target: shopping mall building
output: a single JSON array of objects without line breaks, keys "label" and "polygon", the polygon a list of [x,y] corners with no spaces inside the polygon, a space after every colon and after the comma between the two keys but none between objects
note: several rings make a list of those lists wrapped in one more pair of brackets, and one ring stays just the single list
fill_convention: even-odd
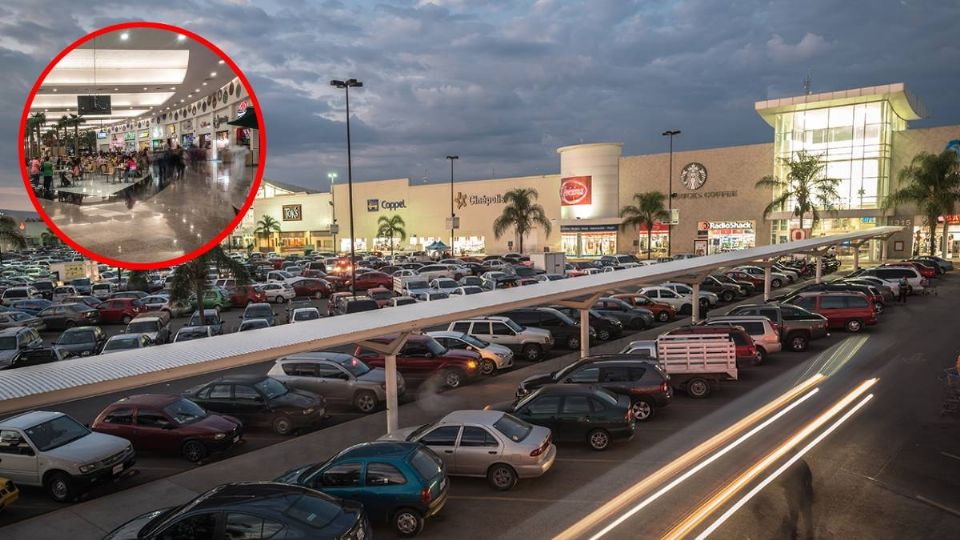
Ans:
[{"label": "shopping mall building", "polygon": [[[638,192],[667,191],[672,175],[673,207],[673,253],[716,253],[787,241],[801,225],[791,211],[774,213],[764,220],[763,211],[773,198],[772,190],[755,188],[756,180],[769,175],[785,177],[781,159],[801,150],[822,155],[828,176],[840,179],[837,211],[826,213],[811,234],[818,235],[860,230],[887,224],[905,226],[904,232],[887,239],[887,257],[909,256],[916,241],[923,242],[920,217],[911,208],[882,209],[885,196],[896,186],[898,173],[920,151],[938,153],[960,140],[960,125],[909,130],[907,123],[927,116],[922,104],[901,83],[756,102],[755,110],[773,129],[773,143],[673,152],[671,176],[669,153],[623,156],[620,143],[581,144],[559,148],[558,174],[456,182],[452,190],[449,183],[418,184],[406,178],[353,183],[357,250],[387,250],[387,239],[377,237],[378,217],[400,215],[406,223],[407,240],[398,243],[398,249],[411,252],[437,240],[450,244],[450,199],[460,223],[455,235],[455,253],[500,253],[516,250],[519,244],[512,231],[496,239],[492,224],[504,207],[503,193],[520,187],[538,190],[540,203],[553,226],[550,235],[539,228],[523,239],[525,251],[560,250],[572,257],[587,257],[610,253],[646,251],[647,230],[621,230],[619,212]],[[342,180],[329,192],[319,192],[265,179],[251,212],[229,240],[232,248],[251,246],[264,251],[295,252],[310,248],[318,250],[349,250],[348,190]],[[260,237],[254,234],[255,226],[266,215],[280,223],[281,233]],[[650,236],[655,251],[664,251],[668,235],[666,223],[656,225]],[[950,230],[952,254],[960,253],[960,216],[946,216],[957,230]],[[866,258],[881,257],[881,240],[863,248]]]}]

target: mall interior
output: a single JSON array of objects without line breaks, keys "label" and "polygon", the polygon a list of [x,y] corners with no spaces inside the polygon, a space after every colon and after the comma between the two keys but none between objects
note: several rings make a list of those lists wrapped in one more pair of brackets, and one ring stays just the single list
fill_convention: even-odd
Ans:
[{"label": "mall interior", "polygon": [[[56,226],[75,242],[98,255],[130,262],[151,262],[178,258],[206,244],[228,227],[242,209],[252,187],[259,160],[260,135],[249,91],[226,62],[206,45],[182,34],[154,28],[131,28],[105,33],[68,52],[46,75],[30,105],[29,128],[24,136],[24,152],[42,163],[49,159],[52,177],[30,175],[35,196]],[[26,160],[29,175],[32,159]]]},{"label": "mall interior", "polygon": [[[910,129],[908,123],[929,116],[920,100],[911,94],[904,83],[898,83],[755,102],[756,113],[771,127],[772,141],[748,145],[672,152],[668,153],[623,156],[621,143],[580,144],[558,148],[559,170],[557,174],[466,181],[424,184],[401,178],[354,182],[355,249],[389,251],[389,239],[377,237],[378,217],[398,215],[405,219],[407,239],[395,242],[395,250],[417,251],[437,240],[450,244],[449,206],[436,202],[452,199],[459,222],[453,242],[456,254],[500,254],[518,249],[519,241],[511,232],[498,239],[493,232],[493,220],[504,209],[503,193],[519,187],[536,189],[553,229],[549,235],[539,228],[524,239],[525,251],[562,251],[572,258],[586,258],[615,253],[647,253],[647,238],[651,240],[653,256],[664,254],[671,233],[674,253],[713,254],[787,241],[800,222],[790,211],[772,213],[764,220],[763,211],[775,195],[770,189],[755,188],[756,181],[770,174],[782,178],[785,172],[782,160],[801,150],[820,155],[827,175],[840,180],[834,212],[826,212],[810,234],[815,236],[867,229],[882,225],[901,225],[905,230],[885,241],[876,240],[860,248],[862,260],[910,256],[923,243],[924,220],[907,207],[884,209],[884,199],[897,185],[898,172],[920,151],[939,153],[960,140],[960,125]],[[265,178],[252,209],[228,240],[230,248],[281,252],[349,250],[348,186],[338,178],[329,192],[321,192]],[[666,223],[656,223],[652,231],[620,228],[619,210],[637,193],[656,190],[667,193],[672,184],[672,233]],[[948,256],[960,254],[960,216],[945,216],[950,221]],[[279,222],[280,232],[265,235],[254,232],[265,215]]]}]

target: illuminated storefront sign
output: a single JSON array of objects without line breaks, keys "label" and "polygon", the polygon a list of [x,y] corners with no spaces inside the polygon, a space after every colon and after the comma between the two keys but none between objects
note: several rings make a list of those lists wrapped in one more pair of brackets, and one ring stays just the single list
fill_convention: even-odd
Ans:
[{"label": "illuminated storefront sign", "polygon": [[706,241],[706,254],[712,254],[730,252],[755,247],[755,222],[751,220],[733,220],[729,221],[697,221],[698,238],[695,242],[695,249],[697,253]]},{"label": "illuminated storefront sign", "polygon": [[377,199],[367,199],[367,212],[375,212],[381,209],[386,210],[397,210],[402,208],[406,209],[405,200],[393,201],[389,201]]},{"label": "illuminated storefront sign", "polygon": [[467,194],[463,192],[458,192],[455,201],[457,209],[462,209],[469,205],[474,206],[485,206],[505,204],[505,201],[502,194],[499,193],[490,195],[484,194],[480,195],[474,194]]},{"label": "illuminated storefront sign", "polygon": [[302,205],[298,204],[293,204],[291,205],[282,205],[282,219],[285,221],[302,221]]},{"label": "illuminated storefront sign", "polygon": [[731,190],[727,191],[695,192],[685,192],[676,194],[675,199],[703,199],[724,198],[737,197],[739,193],[735,190]]},{"label": "illuminated storefront sign", "polygon": [[589,205],[592,201],[591,190],[592,180],[592,176],[578,176],[576,177],[568,177],[561,179],[560,194],[561,206],[570,206]]},{"label": "illuminated storefront sign", "polygon": [[698,221],[698,230],[704,231],[723,229],[754,229],[754,221]]}]

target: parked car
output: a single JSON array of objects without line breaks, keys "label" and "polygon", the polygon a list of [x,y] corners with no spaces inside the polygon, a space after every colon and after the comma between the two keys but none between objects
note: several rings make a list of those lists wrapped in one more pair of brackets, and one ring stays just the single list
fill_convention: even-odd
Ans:
[{"label": "parked car", "polygon": [[50,280],[37,280],[30,283],[29,285],[35,288],[40,294],[42,298],[49,300],[53,299],[54,290],[57,286],[57,284]]},{"label": "parked car", "polygon": [[114,293],[117,289],[115,284],[108,282],[98,282],[100,283],[95,283],[90,286],[90,294],[95,297],[104,300]]},{"label": "parked car", "polygon": [[756,347],[760,362],[765,362],[769,354],[777,353],[782,349],[779,328],[766,317],[759,315],[738,315],[736,316],[727,316],[709,317],[698,323],[708,326],[730,326],[742,328],[753,340]]},{"label": "parked car", "polygon": [[299,390],[292,390],[282,383],[268,376],[258,375],[232,375],[219,378],[185,391],[183,397],[192,400],[205,409],[236,417],[246,426],[267,426],[280,435],[288,435],[299,429],[320,426],[326,412],[323,398],[315,393]]},{"label": "parked car", "polygon": [[721,283],[733,285],[739,287],[740,291],[737,296],[746,297],[755,294],[757,289],[753,282],[749,280],[745,281],[737,280],[730,276],[720,272],[716,272],[709,275],[714,279]]},{"label": "parked car", "polygon": [[[280,381],[290,387],[310,391],[322,395],[328,404],[349,405],[364,413],[374,413],[386,399],[386,377],[384,368],[372,368],[359,359],[349,354],[330,352],[308,352],[278,358],[266,375]],[[405,393],[405,381],[402,375],[397,373],[398,396]]]},{"label": "parked car", "polygon": [[45,329],[45,322],[40,317],[19,311],[12,310],[4,312],[0,312],[0,329],[16,327],[29,327],[41,331]]},{"label": "parked car", "polygon": [[634,418],[639,421],[645,421],[652,417],[657,409],[668,406],[672,398],[672,389],[670,385],[670,377],[656,363],[655,358],[646,358],[631,354],[605,354],[586,357],[576,361],[559,370],[546,374],[532,376],[525,379],[519,384],[516,394],[519,399],[548,384],[580,384],[597,385],[619,395],[627,396],[630,400]]},{"label": "parked car", "polygon": [[390,300],[388,305],[391,307],[395,307],[417,303],[415,298],[408,296],[403,295],[394,297]]},{"label": "parked car", "polygon": [[124,331],[125,334],[144,334],[148,336],[152,344],[161,344],[168,343],[171,338],[171,333],[168,317],[160,316],[158,311],[158,315],[153,315],[149,313],[139,315],[132,321],[128,324]]},{"label": "parked car", "polygon": [[[618,338],[623,335],[624,324],[614,316],[606,316],[594,309],[590,309],[588,316],[590,329],[595,331],[597,340],[603,342]],[[571,308],[558,305],[550,306],[573,320],[577,320],[580,316],[580,310],[575,308]]]},{"label": "parked car", "polygon": [[890,262],[886,263],[881,267],[899,267],[914,268],[919,272],[921,276],[927,279],[933,279],[939,275],[938,267],[932,266],[916,261],[904,261],[900,262]]},{"label": "parked car", "polygon": [[68,329],[61,333],[55,344],[58,348],[69,356],[77,356],[81,357],[99,354],[100,351],[107,340],[107,336],[99,326],[81,326]]},{"label": "parked car", "polygon": [[649,286],[640,288],[637,292],[655,302],[660,302],[669,304],[676,312],[681,314],[690,313],[692,309],[692,299],[666,287],[658,286]]},{"label": "parked car", "polygon": [[880,266],[882,267],[870,268],[854,274],[856,276],[872,276],[884,280],[887,284],[898,283],[901,278],[906,278],[908,285],[908,294],[923,291],[925,287],[929,284],[929,281],[924,277],[914,267],[900,267]]},{"label": "parked car", "polygon": [[239,326],[237,331],[241,332],[260,329],[272,327],[270,323],[267,319],[261,319],[256,318],[250,319],[242,320]]},{"label": "parked car", "polygon": [[855,292],[813,292],[809,293],[802,293],[796,297],[789,300],[788,303],[822,315],[826,317],[829,328],[843,328],[850,332],[861,332],[865,326],[875,325],[878,321],[877,314],[872,302],[863,294]]},{"label": "parked car", "polygon": [[[358,444],[345,449],[327,461],[297,467],[278,477],[275,481],[309,487],[338,498],[361,503],[372,522],[389,525],[400,537],[412,537],[420,533],[426,521],[440,512],[447,500],[449,483],[443,463],[436,454],[421,444],[391,441],[378,441]],[[369,533],[362,536],[354,535],[352,539],[369,538]],[[347,535],[338,538],[352,538]]]},{"label": "parked car", "polygon": [[57,362],[67,358],[68,355],[55,346],[48,347],[38,346],[40,347],[30,348],[21,351],[5,369],[13,369],[28,366]]},{"label": "parked car", "polygon": [[[425,335],[410,335],[396,356],[397,370],[408,379],[428,379],[436,376],[448,388],[457,388],[479,376],[480,354],[472,351],[449,349],[441,345],[432,337]],[[354,355],[372,367],[385,368],[384,354],[357,346]],[[370,341],[386,344],[392,342],[393,336],[384,336]]]},{"label": "parked car", "polygon": [[265,319],[271,326],[278,325],[277,314],[274,310],[273,306],[267,303],[252,303],[247,304],[241,317],[241,323],[245,322],[252,319]]},{"label": "parked car", "polygon": [[174,343],[184,342],[216,335],[211,326],[184,326],[178,330],[173,340]]},{"label": "parked car", "polygon": [[[360,291],[364,291],[371,288],[378,287],[391,288],[393,285],[393,277],[382,272],[376,271],[372,271],[361,274],[357,274],[356,281],[355,290]],[[346,284],[349,288],[349,279]]]},{"label": "parked car", "polygon": [[150,338],[147,334],[129,334],[125,333],[112,336],[108,339],[104,346],[101,350],[101,354],[105,354],[119,351],[139,349],[147,347],[153,344]]},{"label": "parked car", "polygon": [[585,442],[594,450],[606,450],[613,439],[630,439],[634,434],[636,425],[630,400],[627,396],[619,396],[601,387],[592,385],[557,384],[544,386],[512,404],[496,406],[497,410],[503,410],[529,423],[550,429],[553,433],[554,440],[562,442]]},{"label": "parked car", "polygon": [[288,284],[283,282],[271,282],[261,285],[264,294],[269,300],[279,304],[290,301],[296,297],[295,289]]},{"label": "parked car", "polygon": [[375,301],[380,308],[382,308],[390,304],[390,300],[394,298],[394,294],[389,288],[381,287],[375,287],[367,290],[367,296]]},{"label": "parked car", "polygon": [[245,306],[254,303],[261,303],[269,301],[261,285],[240,285],[229,289],[231,305],[235,307]]},{"label": "parked car", "polygon": [[109,405],[100,412],[90,426],[93,431],[118,436],[130,441],[137,452],[152,451],[167,454],[180,455],[192,462],[200,462],[210,454],[224,451],[239,443],[242,436],[242,424],[237,418],[209,413],[194,402],[176,395],[162,394],[140,394],[123,398]]},{"label": "parked car", "polygon": [[10,309],[27,313],[35,316],[42,310],[55,304],[49,300],[38,298],[32,298],[34,299],[18,300],[8,305]]},{"label": "parked car", "polygon": [[539,361],[543,359],[545,353],[553,347],[554,342],[551,332],[545,329],[521,326],[508,317],[502,316],[490,316],[479,318],[456,321],[449,323],[447,331],[462,333],[483,341],[506,347],[522,356],[529,361]]},{"label": "parked car", "polygon": [[545,474],[554,464],[556,457],[556,448],[552,441],[551,429],[531,424],[502,411],[486,410],[460,410],[448,414],[435,423],[400,429],[380,438],[382,440],[417,442],[426,446],[442,459],[449,475],[486,478],[489,484],[497,490],[506,491],[512,489],[520,479],[537,478]]},{"label": "parked car", "polygon": [[[764,269],[760,267],[747,265],[734,268],[734,271],[742,272],[759,279],[762,287],[764,282]],[[772,289],[777,289],[786,284],[790,281],[788,277],[782,273],[771,269],[770,274],[770,284]]]},{"label": "parked car", "polygon": [[738,297],[745,296],[745,291],[737,284],[724,281],[713,275],[708,275],[700,282],[700,290],[710,292],[716,295],[721,301],[729,303]]},{"label": "parked car", "polygon": [[31,286],[15,286],[13,287],[9,287],[0,294],[0,303],[6,306],[13,306],[14,303],[19,301],[26,300],[43,299],[39,291],[35,288]]},{"label": "parked car", "polygon": [[135,291],[125,291],[115,292],[110,295],[107,299],[126,298],[140,300],[150,295],[146,292],[133,290]]},{"label": "parked car", "polygon": [[61,303],[82,303],[94,309],[98,309],[103,302],[103,301],[97,298],[92,296],[82,295],[74,295],[76,296],[65,297]]},{"label": "parked car", "polygon": [[743,271],[733,270],[729,270],[721,273],[726,277],[735,281],[741,285],[745,283],[749,284],[753,288],[747,293],[750,294],[763,291],[765,286],[763,276],[756,276]]},{"label": "parked car", "polygon": [[[525,308],[512,310],[499,315],[510,319],[521,327],[528,328],[538,328],[549,331],[555,343],[562,345],[571,350],[579,350],[581,330],[579,323],[555,309],[544,307],[540,308]],[[596,338],[597,334],[595,329],[591,327],[588,332],[592,343]]]},{"label": "parked car", "polygon": [[338,315],[356,313],[367,311],[373,311],[379,309],[379,305],[376,301],[369,297],[361,295],[354,296],[349,294],[336,297],[332,315]]},{"label": "parked car", "polygon": [[821,315],[791,304],[744,304],[734,308],[726,314],[731,316],[754,315],[763,316],[772,321],[779,330],[782,344],[793,351],[800,352],[807,350],[810,341],[828,336],[827,323],[827,318]]},{"label": "parked car", "polygon": [[0,329],[0,369],[7,367],[14,363],[19,356],[25,351],[35,349],[43,346],[43,341],[36,329],[25,327],[12,327],[14,328]]},{"label": "parked car", "polygon": [[188,322],[183,326],[186,327],[208,326],[211,330],[213,335],[220,335],[222,332],[223,322],[218,311],[214,309],[203,309],[203,316],[204,320],[201,326],[200,311],[195,311]]},{"label": "parked car", "polygon": [[321,317],[318,309],[314,307],[303,307],[294,309],[290,314],[289,321],[291,323],[301,322],[320,319]]},{"label": "parked car", "polygon": [[126,325],[138,315],[148,310],[140,300],[132,298],[113,298],[107,300],[99,306],[98,310],[101,323],[121,323]]},{"label": "parked car", "polygon": [[151,511],[130,520],[107,535],[104,540],[166,540],[279,538],[296,539],[318,538],[361,539],[372,537],[362,504],[356,502],[344,501],[311,489],[283,484],[266,482],[224,484],[216,487],[179,506]]},{"label": "parked car", "polygon": [[61,330],[70,328],[76,326],[83,326],[97,323],[99,319],[98,311],[90,308],[84,304],[55,304],[44,309],[37,314],[38,318],[42,319],[47,330]]},{"label": "parked car", "polygon": [[[687,284],[672,282],[666,282],[661,284],[661,286],[670,289],[679,294],[686,297],[691,298],[693,297],[693,288]],[[719,301],[719,296],[716,294],[707,290],[700,289],[698,295],[700,306],[705,307],[715,306]]]},{"label": "parked car", "polygon": [[645,308],[635,306],[622,299],[609,297],[605,297],[598,300],[594,305],[592,310],[606,317],[611,317],[621,322],[624,327],[634,330],[642,330],[651,327],[654,321],[654,315],[653,311]]},{"label": "parked car", "polygon": [[292,286],[297,297],[312,298],[328,298],[333,291],[330,283],[322,279],[314,277],[300,277],[290,281],[288,285]]},{"label": "parked car", "polygon": [[73,287],[68,285],[66,286],[61,286],[55,287],[50,298],[53,302],[58,303],[62,302],[65,298],[78,295],[77,290]]},{"label": "parked car", "polygon": [[673,320],[676,316],[677,312],[670,304],[662,302],[656,302],[641,294],[633,293],[618,293],[606,298],[624,301],[629,305],[634,307],[648,310],[658,322],[664,323]]},{"label": "parked car", "polygon": [[513,351],[505,345],[489,342],[464,332],[450,331],[431,331],[426,334],[448,349],[462,349],[476,352],[481,355],[480,370],[481,375],[491,375],[500,370],[507,369],[513,365]]},{"label": "parked car", "polygon": [[60,412],[40,411],[30,411],[0,421],[0,476],[10,479],[22,486],[42,487],[52,499],[58,502],[69,502],[90,487],[118,479],[132,467],[136,460],[135,452],[129,441],[118,437],[93,432],[71,417]]}]

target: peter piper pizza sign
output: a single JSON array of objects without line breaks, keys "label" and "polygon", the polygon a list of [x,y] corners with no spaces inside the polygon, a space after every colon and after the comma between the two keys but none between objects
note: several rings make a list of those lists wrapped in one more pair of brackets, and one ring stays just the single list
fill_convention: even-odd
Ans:
[{"label": "peter piper pizza sign", "polygon": [[591,204],[592,199],[591,194],[591,188],[592,176],[578,176],[574,177],[561,178],[560,195],[561,206],[568,206],[587,205]]}]

